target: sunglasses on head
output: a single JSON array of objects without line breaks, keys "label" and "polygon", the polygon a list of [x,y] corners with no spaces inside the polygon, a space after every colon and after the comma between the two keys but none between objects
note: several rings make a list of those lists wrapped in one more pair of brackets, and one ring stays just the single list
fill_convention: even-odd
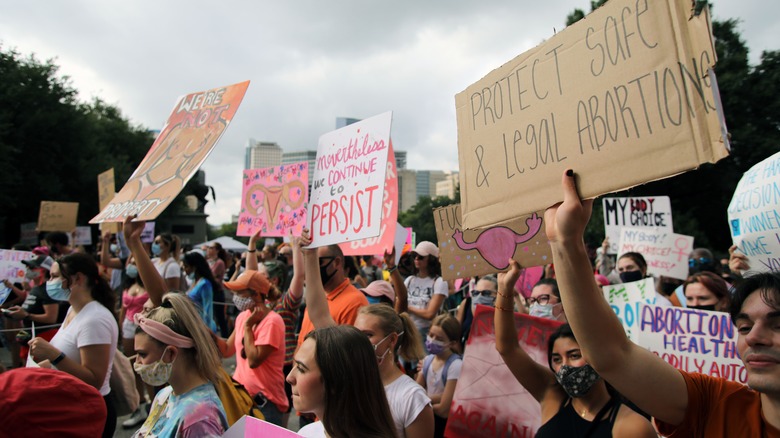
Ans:
[{"label": "sunglasses on head", "polygon": [[695,267],[708,264],[712,262],[712,260],[708,258],[704,257],[697,258],[699,259],[693,258],[689,259],[689,267],[691,268],[695,268]]}]

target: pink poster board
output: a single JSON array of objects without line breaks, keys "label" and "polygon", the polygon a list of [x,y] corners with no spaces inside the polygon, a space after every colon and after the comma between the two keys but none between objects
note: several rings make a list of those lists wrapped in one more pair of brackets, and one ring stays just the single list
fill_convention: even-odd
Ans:
[{"label": "pink poster board", "polygon": [[265,237],[286,236],[291,229],[294,235],[299,237],[306,220],[306,201],[308,197],[308,162],[301,162],[292,164],[260,169],[245,170],[242,183],[242,201],[237,230],[237,236],[250,236],[259,230]]}]

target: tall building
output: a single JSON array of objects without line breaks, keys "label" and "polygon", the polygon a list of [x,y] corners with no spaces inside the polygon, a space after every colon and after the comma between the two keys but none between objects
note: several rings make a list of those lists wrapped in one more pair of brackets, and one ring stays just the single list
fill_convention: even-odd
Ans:
[{"label": "tall building", "polygon": [[336,129],[338,129],[357,122],[361,121],[361,119],[344,117],[337,117],[336,120]]},{"label": "tall building", "polygon": [[394,150],[394,154],[396,162],[396,166],[397,170],[406,169],[407,161],[407,152],[405,151]]},{"label": "tall building", "polygon": [[301,162],[308,162],[309,169],[308,170],[308,183],[311,188],[316,161],[316,150],[308,150],[304,151],[284,152],[282,156],[282,160],[281,164],[286,165]]},{"label": "tall building", "polygon": [[400,169],[397,171],[398,177],[398,200],[399,212],[404,212],[408,210],[417,203],[418,199],[417,192],[417,171],[409,169]]},{"label": "tall building", "polygon": [[436,183],[435,187],[436,189],[436,196],[443,196],[455,199],[455,194],[459,185],[459,172],[455,171],[445,171],[445,179]]},{"label": "tall building", "polygon": [[258,169],[282,165],[282,149],[276,142],[259,142],[250,138],[247,143],[245,161],[245,169]]}]

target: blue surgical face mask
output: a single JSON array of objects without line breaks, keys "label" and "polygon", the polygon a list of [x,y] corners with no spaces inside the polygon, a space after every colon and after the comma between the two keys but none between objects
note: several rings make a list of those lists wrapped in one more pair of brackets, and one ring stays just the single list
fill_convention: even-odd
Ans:
[{"label": "blue surgical face mask", "polygon": [[130,278],[135,279],[137,278],[139,273],[138,272],[137,266],[132,264],[127,266],[125,270],[126,275]]},{"label": "blue surgical face mask", "polygon": [[160,245],[156,242],[154,242],[151,247],[152,254],[156,257],[160,255],[161,253],[161,249]]},{"label": "blue surgical face mask", "polygon": [[549,319],[556,319],[553,315],[553,304],[543,304],[535,303],[530,306],[529,313],[532,316]]},{"label": "blue surgical face mask", "polygon": [[115,254],[118,253],[119,248],[117,244],[112,244],[114,243],[110,244],[110,252]]},{"label": "blue surgical face mask", "polygon": [[50,298],[57,301],[68,301],[71,295],[71,291],[62,287],[62,278],[57,278],[52,280],[47,281],[46,286],[46,291]]},{"label": "blue surgical face mask", "polygon": [[495,303],[495,297],[493,297],[489,295],[479,295],[472,297],[472,306],[474,307],[478,304],[494,307]]}]

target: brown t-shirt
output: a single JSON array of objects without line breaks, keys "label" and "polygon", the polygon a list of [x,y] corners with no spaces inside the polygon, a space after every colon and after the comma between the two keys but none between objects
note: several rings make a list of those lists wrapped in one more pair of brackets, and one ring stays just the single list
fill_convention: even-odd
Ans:
[{"label": "brown t-shirt", "polygon": [[740,383],[697,373],[690,373],[679,371],[685,379],[688,392],[688,405],[684,420],[678,427],[655,420],[657,430],[661,435],[669,437],[686,437],[727,438],[780,437],[780,430],[773,428],[762,416],[760,394]]}]

